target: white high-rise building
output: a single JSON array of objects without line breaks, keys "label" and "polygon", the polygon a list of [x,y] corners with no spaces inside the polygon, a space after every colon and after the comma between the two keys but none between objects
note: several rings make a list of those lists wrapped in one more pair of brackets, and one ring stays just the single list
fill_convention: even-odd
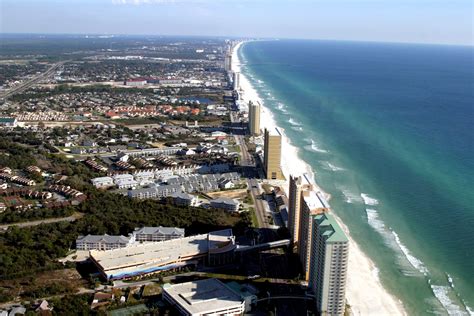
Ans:
[{"label": "white high-rise building", "polygon": [[233,72],[233,88],[234,90],[238,90],[240,86],[240,73],[238,72]]},{"label": "white high-rise building", "polygon": [[228,55],[227,53],[224,59],[224,70],[228,72],[230,72],[232,67],[232,55],[229,53]]},{"label": "white high-rise building", "polygon": [[311,257],[309,286],[315,295],[317,308],[320,314],[334,316],[344,315],[345,307],[345,295],[347,274],[348,256],[349,250],[348,239],[335,219],[330,213],[322,213],[312,216],[313,225],[311,243]]}]

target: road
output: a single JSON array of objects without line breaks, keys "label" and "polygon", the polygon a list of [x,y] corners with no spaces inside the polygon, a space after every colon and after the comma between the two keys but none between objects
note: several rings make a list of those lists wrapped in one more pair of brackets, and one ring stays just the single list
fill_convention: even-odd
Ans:
[{"label": "road", "polygon": [[[249,280],[248,278],[236,275],[226,274],[213,273],[209,273],[203,272],[196,271],[192,272],[189,272],[168,276],[163,277],[162,280],[159,278],[137,281],[126,282],[119,280],[113,282],[113,288],[121,288],[136,287],[158,282],[171,283],[178,279],[185,277],[189,277],[214,278],[239,281]],[[278,284],[289,285],[287,284],[299,285],[299,282],[291,279],[276,278],[272,279],[264,278],[259,278],[251,280],[254,282],[261,282],[272,281],[272,283]]]},{"label": "road", "polygon": [[17,226],[21,228],[35,226],[42,224],[46,224],[60,222],[64,221],[71,222],[72,222],[82,217],[84,214],[77,212],[74,213],[74,214],[68,217],[54,218],[39,220],[24,222],[7,224],[3,225],[0,225],[0,232],[6,231],[9,227],[13,226]]},{"label": "road", "polygon": [[[259,174],[256,165],[255,160],[248,150],[244,137],[241,135],[234,135],[236,144],[240,146],[241,150],[241,155],[240,164],[245,177],[247,178],[247,182],[250,193],[254,201],[255,207],[255,211],[259,228],[264,228],[262,232],[265,241],[271,241],[273,236],[271,230],[270,231],[271,226],[268,221],[266,208],[264,202],[261,198],[262,191],[258,180],[257,179]],[[234,112],[231,112],[230,117],[232,124],[238,120],[234,116]]]},{"label": "road", "polygon": [[44,72],[20,84],[19,85],[0,94],[0,98],[5,98],[5,99],[14,94],[19,93],[32,86],[42,80],[52,75],[59,67],[63,65],[66,61],[62,61],[54,64],[47,70]]},{"label": "road", "polygon": [[[256,162],[249,152],[243,136],[239,135],[234,135],[236,143],[241,149],[241,157],[240,164],[242,168],[243,174],[247,179],[248,186],[255,205],[255,211],[258,223],[259,230],[262,238],[261,242],[269,242],[275,240],[274,226],[270,224],[268,217],[271,213],[267,212],[267,202],[261,199],[262,192],[258,178],[260,178],[259,170],[256,167]],[[261,258],[265,258],[262,263],[267,267],[263,270],[269,269],[273,271],[272,275],[276,276],[283,275],[285,271],[282,271],[288,267],[286,259],[283,266],[280,266],[280,261],[282,256],[280,251],[276,249],[266,251],[267,255]],[[279,283],[278,278],[267,278],[272,283]],[[233,124],[236,120],[232,112],[231,111],[230,117]]]},{"label": "road", "polygon": [[[118,280],[113,282],[113,287],[116,288],[121,288],[136,287],[145,285],[157,282],[161,282],[160,278],[158,276],[157,278],[139,281],[126,282],[122,280]],[[163,277],[162,280],[163,283],[169,283],[175,280],[176,278],[190,276],[195,276],[206,277],[207,274],[203,272],[187,272],[185,273],[168,276]]]}]

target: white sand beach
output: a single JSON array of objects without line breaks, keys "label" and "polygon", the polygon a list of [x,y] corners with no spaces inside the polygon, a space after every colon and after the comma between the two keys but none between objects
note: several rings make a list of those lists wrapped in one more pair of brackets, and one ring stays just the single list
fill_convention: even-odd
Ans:
[{"label": "white sand beach", "polygon": [[[349,256],[348,275],[346,297],[351,309],[353,315],[407,315],[401,302],[389,293],[382,285],[378,277],[378,271],[374,264],[361,250],[351,237],[348,228],[339,220],[339,222],[349,238],[349,245],[350,249]],[[282,146],[282,169],[285,176],[288,180],[289,175],[299,175],[306,173],[313,175],[312,168],[298,157],[298,149],[291,144],[288,138],[284,135]],[[251,101],[255,102],[258,101],[262,104],[261,123],[261,128],[267,128],[268,129],[277,127],[276,123],[273,116],[247,78],[241,72],[240,79],[240,87],[243,92],[240,98],[245,102]],[[243,43],[239,43],[234,47],[232,59],[232,67],[233,71],[240,72],[241,64],[237,53]],[[286,183],[286,192],[288,192],[288,183]]]}]

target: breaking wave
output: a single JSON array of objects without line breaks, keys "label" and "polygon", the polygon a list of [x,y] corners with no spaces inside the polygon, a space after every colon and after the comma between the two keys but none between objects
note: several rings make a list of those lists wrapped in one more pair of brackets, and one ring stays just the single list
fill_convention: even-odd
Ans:
[{"label": "breaking wave", "polygon": [[345,169],[341,167],[339,167],[333,164],[328,161],[323,161],[322,164],[324,169],[332,171],[344,171]]},{"label": "breaking wave", "polygon": [[385,232],[385,225],[384,223],[379,217],[377,210],[371,209],[366,209],[367,218],[369,225],[375,229],[378,232],[382,234]]},{"label": "breaking wave", "polygon": [[428,284],[429,283],[433,293],[436,298],[447,312],[450,315],[468,315],[470,314],[469,310],[465,311],[452,300],[449,296],[450,286],[435,285],[431,284],[431,280],[428,280]]},{"label": "breaking wave", "polygon": [[328,151],[323,149],[319,147],[313,139],[311,139],[310,145],[305,146],[304,148],[309,151],[321,153],[328,153]]},{"label": "breaking wave", "polygon": [[286,107],[283,103],[279,102],[278,101],[277,108],[277,109],[284,113],[288,113]]},{"label": "breaking wave", "polygon": [[340,190],[344,197],[344,201],[350,204],[363,202],[360,196],[358,194],[354,193],[345,187],[343,186],[337,186],[336,184],[336,188],[339,190]]},{"label": "breaking wave", "polygon": [[360,195],[366,205],[374,206],[379,204],[379,202],[378,200],[374,198],[369,196],[369,195],[365,193],[361,193]]},{"label": "breaking wave", "polygon": [[302,124],[296,121],[292,118],[291,117],[288,121],[291,125],[296,126],[301,126]]},{"label": "breaking wave", "polygon": [[[399,263],[402,273],[406,276],[420,276],[419,272],[425,275],[429,272],[428,271],[422,262],[411,254],[406,246],[401,242],[397,233],[391,229],[386,226],[382,219],[380,219],[378,211],[374,209],[367,208],[366,211],[368,224],[378,233],[382,236],[385,243],[388,246],[398,253],[399,253],[400,259]],[[412,270],[414,268],[416,272]]]},{"label": "breaking wave", "polygon": [[422,261],[412,255],[406,246],[401,242],[399,237],[397,233],[396,232],[392,230],[392,233],[398,246],[399,246],[406,258],[413,267],[425,275],[427,275],[428,271],[428,270]]}]

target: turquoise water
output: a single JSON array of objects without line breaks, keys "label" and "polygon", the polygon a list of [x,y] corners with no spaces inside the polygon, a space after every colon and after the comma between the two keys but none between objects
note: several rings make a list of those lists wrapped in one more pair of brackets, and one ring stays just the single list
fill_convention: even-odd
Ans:
[{"label": "turquoise water", "polygon": [[388,290],[402,300],[411,315],[438,314],[467,315],[474,305],[474,198],[472,181],[474,174],[474,51],[473,47],[319,41],[285,41],[248,42],[238,53],[243,64],[242,71],[250,80],[293,144],[300,148],[299,156],[310,164],[316,173],[316,180],[332,197],[331,204],[334,210],[349,228],[355,240],[377,265],[382,282]]}]

